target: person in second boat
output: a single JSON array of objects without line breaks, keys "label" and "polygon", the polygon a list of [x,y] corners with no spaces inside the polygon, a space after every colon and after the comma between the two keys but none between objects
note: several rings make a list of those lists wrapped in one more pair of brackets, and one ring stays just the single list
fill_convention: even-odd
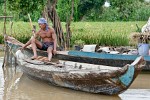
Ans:
[{"label": "person in second boat", "polygon": [[[38,49],[47,51],[48,55],[48,61],[51,61],[52,56],[52,52],[54,54],[56,54],[56,49],[57,39],[54,29],[48,26],[47,21],[46,22],[45,18],[39,18],[38,22],[40,29],[38,32],[34,33],[34,30],[33,32],[34,34],[31,38],[21,49],[22,50],[27,47],[27,46],[31,44],[34,55],[35,56],[31,57],[32,60],[36,59],[38,57],[36,49],[38,48]],[[42,42],[41,42],[35,38],[39,36],[42,40]]]}]

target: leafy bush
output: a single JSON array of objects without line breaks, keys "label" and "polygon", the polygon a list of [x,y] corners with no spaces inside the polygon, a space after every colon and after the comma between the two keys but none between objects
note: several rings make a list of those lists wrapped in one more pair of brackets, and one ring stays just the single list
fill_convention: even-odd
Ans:
[{"label": "leafy bush", "polygon": [[144,6],[139,7],[136,11],[132,13],[130,20],[134,21],[139,20],[139,21],[143,21],[147,20],[150,16],[150,5],[144,5],[146,6],[142,5]]},{"label": "leafy bush", "polygon": [[99,15],[99,19],[97,20],[102,21],[114,21],[119,20],[120,15],[119,14],[117,10],[118,9],[111,9],[111,7],[109,8],[104,8],[102,13],[103,14]]}]

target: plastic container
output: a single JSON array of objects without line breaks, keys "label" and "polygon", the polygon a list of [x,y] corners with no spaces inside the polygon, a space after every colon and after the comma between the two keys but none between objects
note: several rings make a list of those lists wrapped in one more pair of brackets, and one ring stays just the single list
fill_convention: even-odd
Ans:
[{"label": "plastic container", "polygon": [[138,46],[138,51],[139,55],[146,56],[144,55],[149,55],[149,44],[139,43]]}]

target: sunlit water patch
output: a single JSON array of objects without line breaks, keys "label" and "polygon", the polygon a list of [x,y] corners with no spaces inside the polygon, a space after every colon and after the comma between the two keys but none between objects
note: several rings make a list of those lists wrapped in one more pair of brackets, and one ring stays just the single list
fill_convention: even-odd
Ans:
[{"label": "sunlit water patch", "polygon": [[4,81],[2,68],[2,63],[1,62],[3,61],[3,57],[0,57],[0,100],[2,100],[2,99],[4,92],[3,93],[4,89]]},{"label": "sunlit water patch", "polygon": [[150,100],[150,89],[128,89],[127,91],[119,95],[119,97],[123,100]]}]

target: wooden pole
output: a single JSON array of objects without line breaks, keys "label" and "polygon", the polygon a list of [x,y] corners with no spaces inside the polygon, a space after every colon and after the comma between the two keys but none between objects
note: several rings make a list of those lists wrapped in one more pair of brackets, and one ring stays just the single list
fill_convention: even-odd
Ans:
[{"label": "wooden pole", "polygon": [[11,16],[0,16],[0,18],[14,18]]},{"label": "wooden pole", "polygon": [[9,50],[7,49],[9,49],[5,42],[7,37],[6,30],[6,19],[8,18],[12,18],[12,16],[6,16],[6,0],[4,0],[4,16],[0,16],[0,18],[4,18],[4,26],[3,30],[4,44],[5,50],[4,54],[4,58],[2,67],[6,66],[7,64],[7,59],[9,59]]},{"label": "wooden pole", "polygon": [[35,36],[36,30],[36,26],[32,24],[32,20],[31,19],[30,14],[28,14],[29,22],[30,20],[30,25],[33,35],[34,36]]},{"label": "wooden pole", "polygon": [[10,33],[11,31],[10,35],[12,36],[12,30],[13,22],[11,20],[10,25]]},{"label": "wooden pole", "polygon": [[[3,31],[4,41],[5,42],[6,36],[6,0],[4,2],[4,17],[5,15],[4,20],[4,27]],[[7,49],[8,49],[6,45],[4,42],[5,49],[4,58],[2,67],[6,66],[6,61]]]},{"label": "wooden pole", "polygon": [[33,30],[33,26],[32,21],[29,13],[28,15],[29,19],[31,28],[31,30]]},{"label": "wooden pole", "polygon": [[72,2],[72,4],[70,17],[67,17],[66,28],[66,45],[69,50],[70,48],[70,43],[72,35],[71,29],[70,28],[71,22],[73,18],[74,10],[74,0],[72,0],[71,4]]},{"label": "wooden pole", "polygon": [[[12,60],[14,56],[13,55],[11,51],[12,51],[12,48],[9,48],[10,56],[10,62],[8,62],[12,65],[13,60]],[[12,29],[13,23],[14,22],[10,21],[10,34],[12,37]],[[15,67],[16,69],[16,66]]]}]

